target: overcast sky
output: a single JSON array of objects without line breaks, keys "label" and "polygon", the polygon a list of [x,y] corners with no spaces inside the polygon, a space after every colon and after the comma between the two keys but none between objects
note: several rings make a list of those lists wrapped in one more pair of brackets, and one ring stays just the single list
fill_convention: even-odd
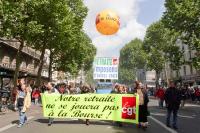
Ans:
[{"label": "overcast sky", "polygon": [[[88,15],[86,19],[84,24],[84,28],[85,32],[89,35],[93,42],[93,43],[97,48],[97,56],[100,57],[118,57],[119,55],[120,50],[124,45],[132,40],[137,37],[138,38],[143,39],[145,35],[146,28],[153,22],[154,22],[160,19],[164,10],[164,0],[84,0],[85,5],[87,6],[89,10]],[[101,34],[97,32],[95,25],[96,15],[100,12],[106,9],[110,9],[116,12],[120,18],[120,28],[117,34],[110,36],[106,36]]]}]

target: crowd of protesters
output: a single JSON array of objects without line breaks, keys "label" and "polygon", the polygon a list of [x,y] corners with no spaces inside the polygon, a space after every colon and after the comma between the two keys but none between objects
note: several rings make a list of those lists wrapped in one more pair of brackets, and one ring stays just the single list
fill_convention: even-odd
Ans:
[{"label": "crowd of protesters", "polygon": [[[192,103],[200,103],[200,88],[198,86],[194,87],[188,85],[182,86],[179,84],[177,84],[176,87],[179,91],[181,95],[181,107],[184,107],[186,101],[192,101]],[[155,93],[155,97],[158,99],[159,107],[162,108],[164,107],[164,97],[166,89],[162,88],[164,87],[159,86],[156,90]]]},{"label": "crowd of protesters", "polygon": [[158,104],[160,108],[164,108],[163,102],[164,103],[165,101],[165,105],[167,109],[167,113],[166,124],[167,127],[171,127],[170,120],[172,112],[173,114],[173,121],[172,125],[174,129],[178,129],[177,124],[177,119],[179,107],[183,108],[185,104],[186,100],[199,103],[200,101],[200,88],[197,87],[199,86],[194,87],[188,86],[190,85],[181,86],[180,84],[176,84],[172,81],[170,81],[169,88],[165,89],[164,88],[159,86],[156,91],[155,93],[155,97],[158,98]]},{"label": "crowd of protesters", "polygon": [[[54,93],[72,95],[79,94],[94,93],[95,93],[95,89],[92,87],[86,84],[81,86],[75,86],[74,84],[68,85],[64,83],[55,85],[55,84],[49,82],[49,83],[44,84],[43,88],[42,86],[43,90],[43,93],[47,93],[50,94]],[[53,118],[49,118],[48,126],[51,126],[54,120]],[[86,119],[86,120],[85,124],[88,125],[89,125],[89,119]]]},{"label": "crowd of protesters", "polygon": [[[96,93],[95,88],[89,85],[85,84],[80,86],[76,86],[75,84],[69,84],[61,83],[56,85],[50,82],[45,83],[41,86],[35,86],[31,87],[30,84],[25,83],[24,79],[20,79],[16,88],[13,89],[12,96],[12,100],[15,104],[15,108],[19,111],[19,123],[18,127],[22,127],[27,121],[26,113],[31,104],[31,100],[36,106],[41,102],[41,98],[40,93],[46,93],[50,94],[52,93],[65,94],[69,95],[91,93]],[[189,99],[190,97],[192,101],[197,100],[199,103],[200,99],[200,88],[196,87],[184,86],[180,86],[179,84],[175,86],[174,82],[170,82],[169,86],[170,87],[166,89],[160,86],[159,86],[154,93],[158,100],[158,104],[160,108],[164,108],[164,102],[167,109],[166,126],[171,127],[170,122],[170,117],[173,112],[173,128],[177,130],[177,117],[179,106],[183,107],[185,103],[185,100]],[[139,119],[138,128],[146,129],[148,126],[148,122],[147,117],[150,113],[149,114],[148,106],[149,98],[148,98],[150,90],[139,81],[135,81],[133,84],[134,88],[129,88],[125,85],[119,84],[115,84],[111,92],[111,93],[116,94],[137,94],[139,97]],[[51,126],[54,120],[53,118],[49,118],[48,126]],[[114,122],[118,126],[123,126],[123,122]],[[86,119],[85,124],[89,126],[89,119]]]},{"label": "crowd of protesters", "polygon": [[[77,94],[90,93],[94,93],[95,91],[96,90],[92,87],[88,85],[84,85],[80,87],[78,86],[73,85],[75,84],[68,85],[64,83],[58,84],[56,85],[50,82],[46,83],[45,82],[42,86],[38,87],[37,86],[31,87],[30,84],[25,83],[25,81],[24,79],[20,79],[19,81],[18,79],[18,84],[16,88],[13,89],[12,96],[13,99],[11,100],[14,102],[15,110],[18,110],[19,112],[19,121],[18,128],[22,127],[25,123],[26,123],[27,119],[26,113],[28,108],[30,108],[31,104],[31,101],[33,101],[35,105],[38,105],[40,101],[41,103],[41,98],[40,94],[43,93],[47,93],[52,94],[50,93],[67,94]],[[52,125],[54,119],[53,118],[49,118],[49,122],[48,125],[51,126],[51,123]],[[86,123],[86,125],[89,125],[89,121],[87,118]]]}]

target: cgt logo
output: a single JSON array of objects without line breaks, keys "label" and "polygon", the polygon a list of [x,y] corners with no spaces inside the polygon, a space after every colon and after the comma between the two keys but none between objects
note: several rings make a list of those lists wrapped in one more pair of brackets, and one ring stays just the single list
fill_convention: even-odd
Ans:
[{"label": "cgt logo", "polygon": [[122,97],[122,118],[125,119],[136,119],[136,97]]},{"label": "cgt logo", "polygon": [[130,116],[131,116],[136,113],[136,108],[134,107],[132,108],[128,107],[130,108],[123,107],[122,109],[122,113],[126,114]]}]

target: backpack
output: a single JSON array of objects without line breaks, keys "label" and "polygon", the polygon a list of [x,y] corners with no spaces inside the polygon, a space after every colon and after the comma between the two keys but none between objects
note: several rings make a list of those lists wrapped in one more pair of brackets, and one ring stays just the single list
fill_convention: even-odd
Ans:
[{"label": "backpack", "polygon": [[17,101],[17,107],[21,107],[24,106],[24,98],[18,98]]}]

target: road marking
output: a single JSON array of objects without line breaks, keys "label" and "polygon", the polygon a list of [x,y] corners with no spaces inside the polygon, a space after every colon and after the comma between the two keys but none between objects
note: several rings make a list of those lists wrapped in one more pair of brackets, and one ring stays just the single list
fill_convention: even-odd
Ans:
[{"label": "road marking", "polygon": [[155,118],[151,116],[148,117],[151,119],[162,127],[164,128],[171,133],[178,133],[178,132],[170,128],[169,128],[164,124]]},{"label": "road marking", "polygon": [[[160,113],[151,113],[151,115],[160,116],[166,116],[166,114]],[[193,119],[195,117],[191,116],[179,115],[177,116],[184,118],[188,118]]]},{"label": "road marking", "polygon": [[200,105],[194,104],[186,104],[183,106],[188,107],[200,107]]},{"label": "road marking", "polygon": [[193,119],[195,117],[191,116],[179,115],[178,116],[180,117]]},{"label": "road marking", "polygon": [[72,121],[76,121],[80,119],[71,119]]},{"label": "road marking", "polygon": [[150,113],[151,115],[162,116],[166,116],[166,114],[160,113]]},{"label": "road marking", "polygon": [[[5,126],[1,128],[0,127],[0,132],[2,132],[9,129],[10,128],[11,128],[17,125],[18,124],[9,124]],[[34,116],[30,116],[29,118],[28,116],[28,120],[30,120],[34,118]]]}]

